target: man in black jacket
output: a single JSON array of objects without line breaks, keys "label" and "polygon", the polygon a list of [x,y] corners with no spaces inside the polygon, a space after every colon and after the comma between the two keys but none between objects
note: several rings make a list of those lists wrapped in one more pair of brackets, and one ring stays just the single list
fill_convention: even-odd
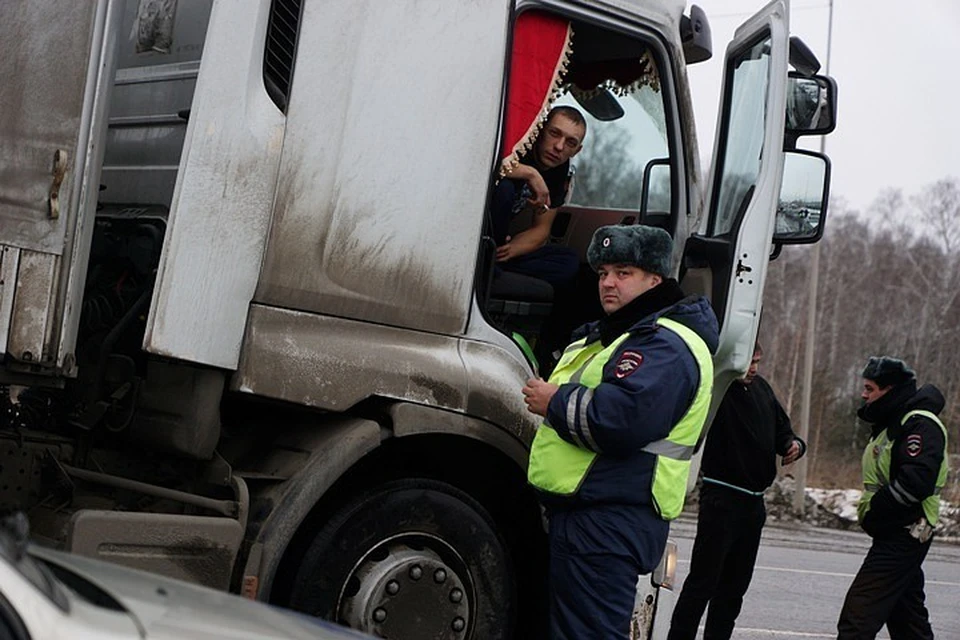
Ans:
[{"label": "man in black jacket", "polygon": [[[491,213],[493,239],[496,243],[496,262],[499,269],[537,278],[548,282],[555,290],[569,285],[576,276],[579,266],[579,257],[567,246],[549,244],[550,231],[559,207],[564,204],[570,182],[571,160],[580,152],[586,132],[586,120],[578,110],[569,106],[559,106],[551,110],[531,150],[510,167],[505,168],[506,174],[495,189]],[[508,233],[512,219],[526,210],[532,212],[531,226],[511,237]]]},{"label": "man in black jacket", "polygon": [[946,454],[947,432],[938,416],[945,404],[942,393],[929,383],[918,389],[914,372],[899,359],[884,356],[871,358],[863,372],[863,404],[856,415],[871,425],[871,438],[862,458],[864,487],[858,508],[858,518],[862,527],[873,539],[872,545],[846,596],[838,624],[838,640],[873,639],[885,623],[892,640],[925,640],[934,638],[924,603],[924,579],[922,563],[929,549],[939,514],[939,494],[946,480],[947,470]]},{"label": "man in black jacket", "polygon": [[685,581],[672,618],[669,640],[691,640],[695,637],[700,620],[709,603],[704,640],[730,638],[753,572],[766,515],[763,494],[776,477],[776,454],[783,456],[783,464],[790,464],[804,454],[806,445],[792,430],[789,419],[770,386],[757,372],[763,349],[757,343],[747,376],[732,384],[721,403],[709,433],[702,460],[703,483],[701,487],[697,534],[691,559],[690,572]]}]

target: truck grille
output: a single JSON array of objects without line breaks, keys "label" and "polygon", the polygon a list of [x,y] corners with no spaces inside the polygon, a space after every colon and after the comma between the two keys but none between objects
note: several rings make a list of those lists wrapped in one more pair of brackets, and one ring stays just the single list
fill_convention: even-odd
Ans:
[{"label": "truck grille", "polygon": [[272,0],[264,54],[263,73],[265,86],[270,97],[280,110],[286,113],[290,93],[303,0]]}]

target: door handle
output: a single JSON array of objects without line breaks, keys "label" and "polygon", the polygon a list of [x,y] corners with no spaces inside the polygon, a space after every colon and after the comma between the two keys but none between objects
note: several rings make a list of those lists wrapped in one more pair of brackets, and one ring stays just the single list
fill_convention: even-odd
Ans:
[{"label": "door handle", "polygon": [[60,204],[59,191],[67,170],[67,161],[68,155],[65,150],[59,149],[54,153],[53,174],[53,180],[50,188],[49,197],[49,214],[51,219],[55,219],[59,218],[60,212]]}]

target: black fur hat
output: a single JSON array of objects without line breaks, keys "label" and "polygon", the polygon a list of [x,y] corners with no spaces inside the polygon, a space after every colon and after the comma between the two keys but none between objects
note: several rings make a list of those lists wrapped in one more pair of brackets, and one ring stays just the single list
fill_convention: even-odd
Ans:
[{"label": "black fur hat", "polygon": [[887,356],[876,356],[870,358],[862,373],[864,379],[871,380],[881,387],[895,386],[915,380],[916,376],[915,371],[906,365],[902,360]]},{"label": "black fur hat", "polygon": [[601,264],[623,264],[635,266],[648,272],[668,277],[671,270],[671,259],[673,248],[673,241],[669,234],[661,228],[642,225],[611,225],[598,228],[594,234],[587,252],[587,261],[595,272]]}]

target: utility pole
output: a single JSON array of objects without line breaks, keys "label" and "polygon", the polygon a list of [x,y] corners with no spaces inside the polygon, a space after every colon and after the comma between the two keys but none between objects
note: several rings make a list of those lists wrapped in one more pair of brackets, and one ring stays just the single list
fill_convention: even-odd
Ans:
[{"label": "utility pole", "polygon": [[[812,272],[809,280],[807,321],[805,342],[803,380],[803,390],[801,402],[800,437],[809,442],[815,339],[816,334],[815,325],[816,321],[820,250],[820,243],[815,243],[811,250],[810,268]],[[793,498],[793,511],[801,517],[804,513],[805,493],[809,456],[805,456],[797,462],[795,490]],[[829,75],[832,43],[833,17],[834,0],[830,0],[829,6],[827,45],[825,75]],[[825,154],[826,136],[820,136],[820,152]]]}]

